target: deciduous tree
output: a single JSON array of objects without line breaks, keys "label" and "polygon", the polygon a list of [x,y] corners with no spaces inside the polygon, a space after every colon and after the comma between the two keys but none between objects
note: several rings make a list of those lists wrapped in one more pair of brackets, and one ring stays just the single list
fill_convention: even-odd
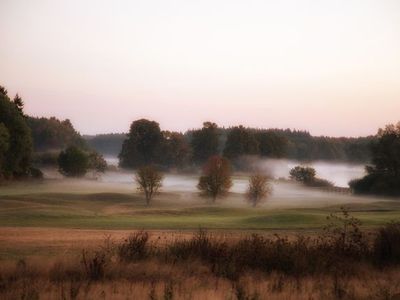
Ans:
[{"label": "deciduous tree", "polygon": [[144,193],[147,205],[149,205],[151,200],[161,187],[163,178],[162,174],[152,165],[146,165],[148,166],[143,166],[138,169],[136,173],[135,179],[138,186],[139,191]]},{"label": "deciduous tree", "polygon": [[251,175],[249,179],[249,186],[246,194],[247,198],[251,204],[255,207],[260,203],[266,199],[272,192],[272,187],[270,183],[269,184],[269,180],[268,176],[258,173]]},{"label": "deciduous tree", "polygon": [[68,177],[81,177],[86,174],[89,167],[89,155],[84,151],[75,146],[71,146],[64,150],[60,152],[58,159],[58,164],[60,173]]},{"label": "deciduous tree", "polygon": [[229,190],[232,185],[230,164],[228,160],[220,156],[211,156],[203,168],[203,175],[199,179],[198,188],[201,192],[204,195],[212,198],[212,201],[215,202],[216,198],[220,196],[224,196]]},{"label": "deciduous tree", "polygon": [[163,137],[158,123],[144,119],[134,121],[131,125],[130,130],[128,134],[127,139],[123,142],[122,149],[119,155],[120,162],[120,166],[124,168],[136,168],[145,165],[159,163],[161,159],[161,153]]}]

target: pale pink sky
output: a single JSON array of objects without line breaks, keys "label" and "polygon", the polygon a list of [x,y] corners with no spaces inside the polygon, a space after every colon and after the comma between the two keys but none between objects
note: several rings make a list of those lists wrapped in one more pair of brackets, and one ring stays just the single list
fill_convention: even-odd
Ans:
[{"label": "pale pink sky", "polygon": [[210,120],[224,126],[241,124],[254,127],[294,128],[308,130],[314,135],[351,136],[374,134],[377,128],[400,120],[400,1],[396,0],[310,0],[254,1],[212,0],[194,1],[144,0],[140,1],[58,0],[0,0],[0,85],[5,85],[11,94],[20,93],[26,103],[26,113],[37,116],[53,116],[70,119],[80,132],[89,134],[127,131],[132,120],[143,117],[157,120],[163,129],[182,130],[200,127],[203,121]]}]

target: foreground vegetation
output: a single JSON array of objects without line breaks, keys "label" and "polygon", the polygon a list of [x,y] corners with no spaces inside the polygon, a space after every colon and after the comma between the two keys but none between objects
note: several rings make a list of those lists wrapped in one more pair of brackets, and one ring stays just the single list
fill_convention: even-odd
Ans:
[{"label": "foreground vegetation", "polygon": [[328,225],[322,233],[311,237],[301,235],[289,237],[280,236],[270,237],[258,234],[226,237],[220,234],[210,234],[202,230],[185,238],[163,240],[143,231],[133,233],[121,241],[107,237],[100,246],[82,250],[79,255],[69,257],[61,256],[52,260],[29,260],[21,259],[16,262],[0,262],[0,296],[5,299],[75,299],[102,298],[125,299],[130,296],[145,299],[287,299],[395,299],[400,293],[397,283],[400,278],[400,223],[391,223],[367,235],[358,227],[359,221],[343,211],[343,215],[332,215]]}]

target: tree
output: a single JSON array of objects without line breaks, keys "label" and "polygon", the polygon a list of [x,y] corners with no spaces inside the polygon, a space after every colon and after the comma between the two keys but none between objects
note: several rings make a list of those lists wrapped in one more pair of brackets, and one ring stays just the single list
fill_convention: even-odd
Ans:
[{"label": "tree", "polygon": [[0,122],[2,128],[0,137],[2,146],[2,163],[0,167],[0,177],[11,179],[15,177],[28,176],[31,165],[32,147],[32,139],[30,130],[24,117],[7,95],[5,88],[0,87]]},{"label": "tree", "polygon": [[68,177],[81,177],[86,174],[89,167],[89,155],[85,152],[77,147],[71,146],[64,150],[60,152],[58,159],[58,164],[60,173]]},{"label": "tree", "polygon": [[166,166],[171,167],[183,168],[187,164],[189,160],[190,151],[190,147],[183,134],[177,132],[163,131],[162,163]]},{"label": "tree", "polygon": [[134,168],[149,164],[160,163],[160,155],[163,138],[158,122],[151,121],[144,119],[134,121],[131,125],[130,131],[126,140],[123,142],[122,149],[119,155],[120,166],[124,168]]},{"label": "tree", "polygon": [[267,176],[257,173],[250,176],[249,181],[249,186],[246,194],[247,198],[253,206],[254,207],[256,207],[259,203],[267,198],[272,192],[272,187]]},{"label": "tree", "polygon": [[14,104],[18,110],[21,114],[22,116],[23,114],[24,103],[22,99],[18,94],[19,93],[17,93],[14,98],[13,101]]},{"label": "tree", "polygon": [[229,190],[232,185],[230,164],[228,160],[219,156],[211,156],[203,168],[203,175],[199,178],[199,182],[197,186],[201,193],[205,196],[211,197],[214,203],[218,196],[224,196]]},{"label": "tree", "polygon": [[241,125],[237,127],[234,127],[229,131],[225,145],[224,151],[223,152],[224,156],[231,160],[238,158],[239,156],[251,154],[258,154],[259,150],[258,147],[258,143],[253,133],[252,133]]},{"label": "tree", "polygon": [[291,169],[290,172],[290,178],[303,183],[311,183],[315,178],[316,172],[314,168],[310,167],[296,166],[296,167]]},{"label": "tree", "polygon": [[0,123],[0,180],[2,176],[3,165],[4,167],[6,155],[10,145],[9,142],[10,142],[10,138],[9,133],[7,129],[3,123]]},{"label": "tree", "polygon": [[198,130],[192,132],[191,141],[190,143],[192,148],[193,154],[193,159],[195,163],[204,163],[210,157],[214,155],[218,154],[219,139],[218,136],[218,128],[217,124],[210,122],[205,122],[202,129]]},{"label": "tree", "polygon": [[372,159],[372,165],[366,167],[367,175],[363,178],[354,180],[349,183],[350,186],[355,193],[378,194],[395,196],[400,195],[400,122],[395,125],[387,125],[385,129],[379,129],[378,134],[378,140],[371,145]]},{"label": "tree", "polygon": [[2,86],[0,86],[0,95],[7,96],[8,96],[8,92],[6,88]]},{"label": "tree", "polygon": [[94,176],[96,176],[97,173],[103,173],[106,171],[107,167],[107,163],[102,155],[95,151],[90,151],[88,159],[89,159],[88,168],[89,169],[93,171]]},{"label": "tree", "polygon": [[155,167],[151,165],[146,165],[148,166],[143,166],[138,169],[136,173],[135,179],[138,186],[138,191],[145,193],[146,204],[149,205],[152,198],[158,191],[162,185],[163,176]]}]

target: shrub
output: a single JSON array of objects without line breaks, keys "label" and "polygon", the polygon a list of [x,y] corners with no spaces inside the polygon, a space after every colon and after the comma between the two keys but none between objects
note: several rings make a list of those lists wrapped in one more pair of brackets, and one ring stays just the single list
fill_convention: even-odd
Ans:
[{"label": "shrub", "polygon": [[81,262],[84,268],[84,269],[87,279],[95,281],[99,280],[103,278],[105,274],[105,267],[107,262],[106,255],[103,251],[94,251],[93,253],[89,253],[86,251],[82,251],[82,258]]},{"label": "shrub", "polygon": [[131,234],[123,243],[118,246],[118,255],[122,261],[134,261],[146,258],[148,254],[147,244],[148,242],[149,236],[147,232],[140,231],[134,234]]}]

